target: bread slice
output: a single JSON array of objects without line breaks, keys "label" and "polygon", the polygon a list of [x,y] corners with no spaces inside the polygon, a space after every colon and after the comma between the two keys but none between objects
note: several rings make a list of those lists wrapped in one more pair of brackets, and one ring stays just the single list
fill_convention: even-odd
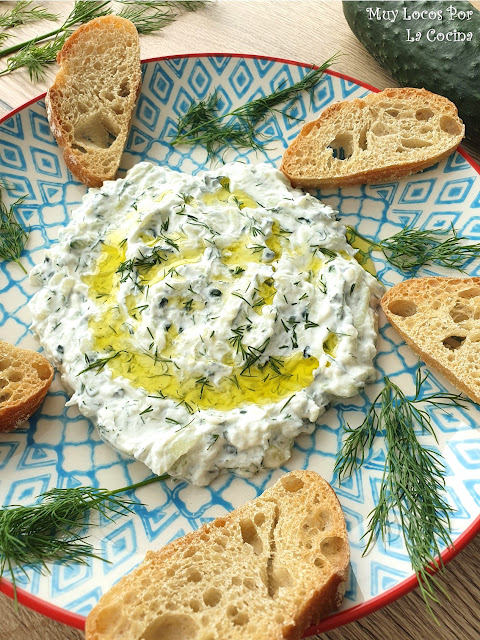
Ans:
[{"label": "bread slice", "polygon": [[464,136],[464,127],[454,104],[447,99],[423,89],[405,88],[393,88],[358,99],[336,103],[325,109],[317,120],[304,125],[298,136],[287,149],[283,156],[281,170],[290,180],[294,186],[309,188],[345,186],[393,180],[417,172],[442,160],[455,150]]},{"label": "bread slice", "polygon": [[39,353],[29,350],[25,350],[0,340],[0,432],[10,431],[18,427],[30,417],[40,406],[52,382],[54,370],[49,361]]},{"label": "bread slice", "polygon": [[341,604],[347,577],[349,550],[345,521],[337,497],[327,482],[313,471],[294,471],[285,475],[256,499],[169,544],[158,552],[148,552],[143,563],[111,588],[88,615],[86,622],[86,640],[264,640],[301,638],[302,631]]},{"label": "bread slice", "polygon": [[127,138],[134,107],[140,90],[141,82],[140,50],[137,30],[130,21],[116,16],[104,16],[92,20],[78,28],[67,40],[56,58],[61,67],[46,96],[46,108],[51,129],[59,145],[64,148],[64,159],[72,174],[88,186],[100,187],[104,180],[115,178]]},{"label": "bread slice", "polygon": [[473,400],[480,403],[480,277],[462,278],[438,277],[423,277],[402,282],[389,289],[381,301],[381,305],[390,323],[396,328],[407,343],[429,367],[440,372],[456,387]]}]

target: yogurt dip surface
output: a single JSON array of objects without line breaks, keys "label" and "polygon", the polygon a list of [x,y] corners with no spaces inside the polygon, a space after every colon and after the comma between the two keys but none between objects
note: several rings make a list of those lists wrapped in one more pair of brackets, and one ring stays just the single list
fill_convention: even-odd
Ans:
[{"label": "yogurt dip surface", "polygon": [[374,374],[376,315],[371,304],[383,289],[354,259],[355,251],[346,241],[344,226],[336,220],[334,211],[300,190],[292,189],[283,175],[270,165],[234,163],[193,176],[141,162],[128,172],[126,177],[90,190],[42,264],[34,268],[31,278],[43,286],[30,302],[34,328],[48,356],[53,360],[80,411],[95,423],[103,439],[119,451],[145,463],[156,474],[166,473],[202,486],[224,470],[249,477],[261,469],[280,466],[289,458],[293,439],[301,433],[312,433],[317,419],[331,401],[355,395]]}]

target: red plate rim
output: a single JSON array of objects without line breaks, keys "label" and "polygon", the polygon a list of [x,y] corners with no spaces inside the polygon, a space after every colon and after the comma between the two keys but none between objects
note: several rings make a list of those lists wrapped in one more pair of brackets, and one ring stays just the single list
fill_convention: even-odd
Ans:
[{"label": "red plate rim", "polygon": [[[307,629],[303,637],[325,632],[358,620],[397,600],[407,594],[418,586],[417,576],[413,574],[398,584],[379,595],[350,608],[327,617],[318,624]],[[17,588],[17,599],[19,603],[50,618],[59,622],[81,630],[85,629],[85,617],[47,602],[23,589]],[[270,56],[250,54],[230,53],[217,53],[199,53],[168,55],[144,59],[141,63],[149,63],[177,58],[210,57],[224,57],[268,60],[301,67],[316,67],[316,65]],[[455,545],[444,550],[441,556],[441,560],[445,566],[480,533],[480,514],[456,540]],[[369,84],[337,71],[327,69],[326,73],[363,87],[373,92],[380,92],[381,90]],[[27,107],[45,97],[45,92],[9,112],[4,116],[0,118],[0,124]],[[14,589],[12,583],[2,578],[0,582],[0,592],[14,599]],[[464,150],[460,146],[457,150],[472,167],[480,174],[480,165]]]}]

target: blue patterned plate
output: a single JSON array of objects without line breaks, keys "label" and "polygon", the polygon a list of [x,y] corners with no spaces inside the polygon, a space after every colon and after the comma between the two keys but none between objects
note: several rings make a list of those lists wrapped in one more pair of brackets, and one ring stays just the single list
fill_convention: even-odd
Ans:
[{"label": "blue patterned plate", "polygon": [[[398,526],[393,522],[390,539],[379,541],[366,558],[362,554],[366,519],[376,500],[384,463],[383,441],[368,456],[362,469],[339,486],[333,472],[334,460],[342,439],[341,421],[357,426],[380,386],[382,374],[388,374],[408,392],[413,390],[417,358],[381,317],[377,360],[378,380],[362,394],[324,413],[315,434],[300,436],[285,468],[244,480],[226,474],[203,488],[171,482],[150,485],[137,491],[138,506],[131,515],[87,529],[93,543],[107,563],[94,559],[90,564],[53,563],[50,573],[41,574],[32,567],[16,572],[22,602],[61,621],[82,629],[85,616],[107,588],[141,561],[147,549],[155,549],[254,497],[285,470],[308,467],[318,471],[335,487],[347,519],[351,549],[351,571],[343,611],[327,619],[317,630],[326,630],[365,615],[416,586]],[[270,92],[282,83],[292,84],[308,72],[304,65],[268,58],[222,55],[194,55],[148,61],[143,67],[144,80],[122,166],[122,172],[142,160],[165,163],[171,168],[194,173],[204,168],[208,159],[204,148],[172,147],[167,143],[175,131],[175,122],[192,102],[218,89],[224,110]],[[18,431],[0,435],[0,504],[31,503],[39,493],[53,487],[66,487],[84,484],[116,489],[149,476],[143,464],[124,459],[101,441],[92,424],[73,407],[65,408],[67,397],[57,375],[42,408]],[[387,236],[411,223],[422,228],[444,229],[453,224],[462,235],[480,241],[480,176],[464,153],[455,153],[442,163],[399,182],[322,191],[320,199],[340,211],[342,220],[374,239]],[[27,195],[18,212],[22,222],[32,231],[22,263],[29,267],[37,264],[85,193],[85,187],[73,179],[51,134],[41,97],[4,118],[0,125],[0,152],[1,172],[15,188],[7,196],[12,199]],[[431,410],[439,438],[438,446],[428,437],[424,441],[439,448],[446,460],[448,496],[453,507],[452,532],[458,551],[480,529],[480,436],[475,426],[480,423],[480,412],[475,407],[443,413]],[[30,318],[26,303],[35,291],[17,264],[0,262],[0,338],[38,351],[38,343],[29,330]],[[333,73],[327,74],[312,94],[288,106],[290,114],[301,120],[311,119],[334,101],[361,97],[374,89]],[[266,161],[278,166],[285,146],[295,137],[302,123],[278,114],[269,118],[260,129],[265,135],[279,138],[264,151],[229,152],[224,159],[251,162]],[[380,278],[387,286],[402,280],[402,276],[378,257],[375,264]],[[452,389],[439,375],[429,377],[430,390]],[[480,275],[479,261],[470,264],[470,275]],[[13,590],[5,579],[0,586],[8,594]],[[442,273],[436,269],[424,269],[420,275]]]}]

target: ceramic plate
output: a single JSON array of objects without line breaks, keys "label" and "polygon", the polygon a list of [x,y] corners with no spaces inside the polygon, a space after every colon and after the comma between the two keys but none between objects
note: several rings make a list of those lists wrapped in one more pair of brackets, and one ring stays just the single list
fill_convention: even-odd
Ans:
[{"label": "ceramic plate", "polygon": [[[315,433],[297,439],[291,458],[283,468],[245,480],[227,474],[220,477],[210,486],[200,488],[170,481],[138,489],[134,513],[111,522],[103,520],[87,531],[101,558],[86,565],[55,563],[43,575],[30,566],[16,572],[21,601],[45,614],[82,629],[86,615],[105,591],[143,559],[146,549],[156,549],[254,497],[287,470],[309,467],[321,473],[335,488],[347,519],[351,551],[351,569],[343,609],[315,629],[326,630],[357,618],[402,595],[416,584],[397,523],[393,522],[390,536],[362,558],[368,513],[376,502],[385,459],[382,437],[368,455],[362,469],[339,486],[332,467],[342,439],[341,423],[360,424],[386,373],[407,392],[412,391],[418,359],[381,316],[376,364],[379,378],[360,395],[334,407],[322,416]],[[120,174],[141,160],[162,163],[176,170],[195,173],[208,166],[206,151],[199,147],[172,147],[168,142],[176,131],[175,123],[191,102],[218,90],[224,112],[249,100],[269,93],[283,83],[290,85],[304,76],[308,68],[297,63],[267,58],[224,55],[194,55],[147,61],[143,66],[144,78]],[[101,441],[92,424],[73,407],[64,406],[68,398],[57,375],[43,406],[19,431],[0,435],[0,504],[29,504],[48,488],[87,485],[117,488],[150,476],[143,464],[123,458]],[[342,221],[374,239],[388,236],[407,225],[442,230],[453,224],[460,234],[480,242],[480,178],[474,165],[462,151],[419,174],[391,183],[323,191],[317,196],[340,212]],[[22,262],[28,269],[40,262],[86,191],[68,172],[48,126],[43,96],[7,116],[0,124],[0,171],[14,187],[6,200],[27,196],[17,213],[31,233]],[[480,529],[480,436],[476,427],[480,422],[480,412],[474,405],[467,410],[430,411],[440,442],[424,437],[423,441],[439,449],[445,457],[448,498],[453,508],[452,533],[458,551]],[[252,163],[266,161],[278,167],[284,149],[298,132],[302,121],[312,119],[334,101],[363,97],[373,88],[334,73],[325,75],[312,93],[285,107],[293,119],[275,113],[260,126],[260,132],[273,139],[261,153],[245,150],[228,152],[225,159]],[[37,351],[40,346],[29,330],[30,318],[27,302],[35,290],[16,263],[0,262],[0,338]],[[376,255],[376,270],[386,287],[405,278]],[[453,389],[437,374],[429,377],[426,391]],[[469,265],[470,275],[480,275],[480,260]],[[433,268],[420,271],[419,275],[446,273]],[[2,591],[12,594],[10,582],[2,581]]]}]

